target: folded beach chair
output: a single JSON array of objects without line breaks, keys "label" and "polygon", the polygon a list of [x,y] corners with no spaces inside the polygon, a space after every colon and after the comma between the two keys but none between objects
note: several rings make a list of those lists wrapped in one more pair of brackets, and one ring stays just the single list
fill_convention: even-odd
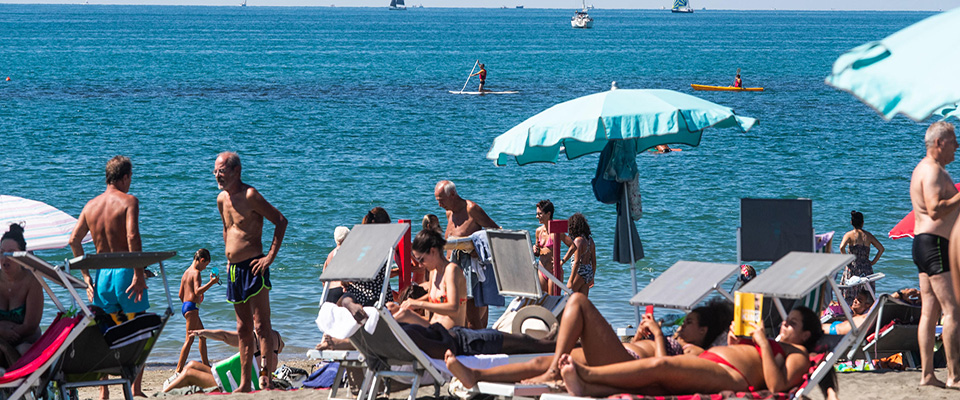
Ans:
[{"label": "folded beach chair", "polygon": [[[524,324],[531,318],[543,321],[539,328],[544,335],[561,315],[568,297],[573,292],[566,288],[566,284],[557,279],[553,274],[542,267],[533,255],[529,232],[521,230],[486,230],[492,257],[493,267],[500,295],[515,296],[499,319],[494,323],[493,328],[509,333],[524,333],[536,336],[536,332],[530,332]],[[553,296],[543,293],[539,283],[538,271],[564,290],[560,296]]]},{"label": "folded beach chair", "polygon": [[[31,346],[23,356],[0,377],[0,398],[16,400],[29,395],[34,398],[44,397],[47,385],[53,373],[59,366],[64,352],[77,338],[85,326],[94,320],[94,315],[83,303],[77,291],[86,289],[87,285],[82,281],[68,274],[62,268],[51,265],[28,252],[16,252],[7,256],[35,276],[59,311],[58,315],[50,326],[43,333],[40,339]],[[74,316],[67,315],[68,310],[47,284],[47,280],[65,288],[74,302],[80,306],[80,311]]]},{"label": "folded beach chair", "polygon": [[919,346],[917,334],[921,310],[920,306],[912,305],[893,298],[886,294],[882,294],[876,300],[870,312],[877,314],[875,318],[875,325],[862,330],[857,336],[853,348],[847,358],[853,360],[871,360],[878,359],[902,352],[905,365],[915,369],[919,359]]},{"label": "folded beach chair", "polygon": [[[366,327],[360,327],[349,339],[358,353],[342,352],[338,355],[343,357],[354,356],[355,360],[341,359],[341,369],[350,362],[361,363],[367,368],[357,399],[368,398],[372,400],[377,394],[380,382],[389,379],[407,379],[411,380],[410,400],[415,400],[422,379],[427,375],[434,380],[435,392],[439,397],[440,386],[446,379],[434,368],[426,356],[402,329],[385,307],[389,279],[385,279],[379,298],[375,306],[376,314],[368,317],[376,320],[372,331],[368,331]],[[409,228],[409,224],[369,224],[355,225],[319,279],[325,283],[322,298],[326,298],[330,281],[373,281],[393,257],[394,249]],[[331,398],[335,397],[343,372],[338,370]],[[394,366],[405,366],[410,370],[404,371],[394,370]],[[331,355],[335,355],[330,352],[319,356]]]},{"label": "folded beach chair", "polygon": [[[70,389],[82,387],[118,384],[123,385],[124,399],[133,400],[133,394],[131,388],[132,383],[145,366],[147,358],[173,311],[169,287],[162,261],[174,256],[176,252],[130,252],[126,253],[112,253],[90,254],[68,260],[65,265],[67,272],[71,269],[141,268],[155,264],[159,264],[159,276],[162,280],[167,304],[162,314],[145,313],[125,322],[105,329],[95,323],[86,324],[75,341],[70,345],[63,356],[61,365],[53,375],[52,380],[58,383],[62,398],[66,398]],[[111,376],[119,376],[119,378],[107,379]],[[78,304],[86,309],[81,300]]]}]

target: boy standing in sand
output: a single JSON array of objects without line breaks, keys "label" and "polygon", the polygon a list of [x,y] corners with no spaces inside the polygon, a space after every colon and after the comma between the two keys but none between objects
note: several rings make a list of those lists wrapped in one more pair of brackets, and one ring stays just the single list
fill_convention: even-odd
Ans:
[{"label": "boy standing in sand", "polygon": [[[182,372],[194,340],[194,336],[190,335],[190,331],[205,329],[199,316],[199,306],[203,301],[203,294],[214,284],[219,282],[219,277],[211,272],[209,282],[201,286],[202,280],[201,273],[211,261],[210,253],[207,249],[201,248],[196,252],[192,263],[183,274],[180,285],[179,296],[183,303],[182,314],[186,320],[186,335],[185,342],[181,350],[176,373]],[[206,346],[206,338],[200,336],[199,341],[199,349],[202,361],[204,365],[210,366]]]}]

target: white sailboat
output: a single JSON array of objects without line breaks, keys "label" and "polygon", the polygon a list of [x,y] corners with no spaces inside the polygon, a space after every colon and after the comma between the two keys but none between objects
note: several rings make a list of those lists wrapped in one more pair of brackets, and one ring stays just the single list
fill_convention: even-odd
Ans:
[{"label": "white sailboat", "polygon": [[676,13],[692,13],[695,11],[691,6],[690,8],[688,0],[675,0],[671,12]]},{"label": "white sailboat", "polygon": [[389,7],[389,10],[406,10],[406,6],[405,5],[404,0],[391,0]]},{"label": "white sailboat", "polygon": [[587,8],[585,4],[585,0],[582,0],[582,10],[575,11],[575,15],[571,19],[571,26],[574,28],[592,28],[593,20],[588,14]]}]

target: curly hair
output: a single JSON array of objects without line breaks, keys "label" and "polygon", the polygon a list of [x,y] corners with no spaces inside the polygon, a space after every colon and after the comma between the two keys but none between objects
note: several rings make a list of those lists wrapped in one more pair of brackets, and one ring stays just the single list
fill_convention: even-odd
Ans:
[{"label": "curly hair", "polygon": [[591,233],[590,228],[586,219],[584,215],[580,213],[576,213],[568,218],[568,231],[571,237],[578,237],[591,238]]},{"label": "curly hair", "polygon": [[693,309],[691,312],[696,314],[698,318],[698,324],[702,327],[707,327],[707,332],[703,340],[703,348],[708,348],[717,338],[729,328],[734,316],[733,306],[727,300],[720,298],[714,298],[702,306]]}]

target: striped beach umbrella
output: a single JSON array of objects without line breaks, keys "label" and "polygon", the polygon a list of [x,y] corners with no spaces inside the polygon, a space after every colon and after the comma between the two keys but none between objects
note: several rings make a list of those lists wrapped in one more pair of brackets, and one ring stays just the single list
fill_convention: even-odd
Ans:
[{"label": "striped beach umbrella", "polygon": [[[69,244],[69,238],[78,220],[62,211],[45,203],[14,196],[0,195],[0,230],[6,232],[8,225],[12,223],[21,224],[24,228],[24,233],[28,251],[63,248]],[[92,238],[88,232],[82,243],[92,242]]]}]

